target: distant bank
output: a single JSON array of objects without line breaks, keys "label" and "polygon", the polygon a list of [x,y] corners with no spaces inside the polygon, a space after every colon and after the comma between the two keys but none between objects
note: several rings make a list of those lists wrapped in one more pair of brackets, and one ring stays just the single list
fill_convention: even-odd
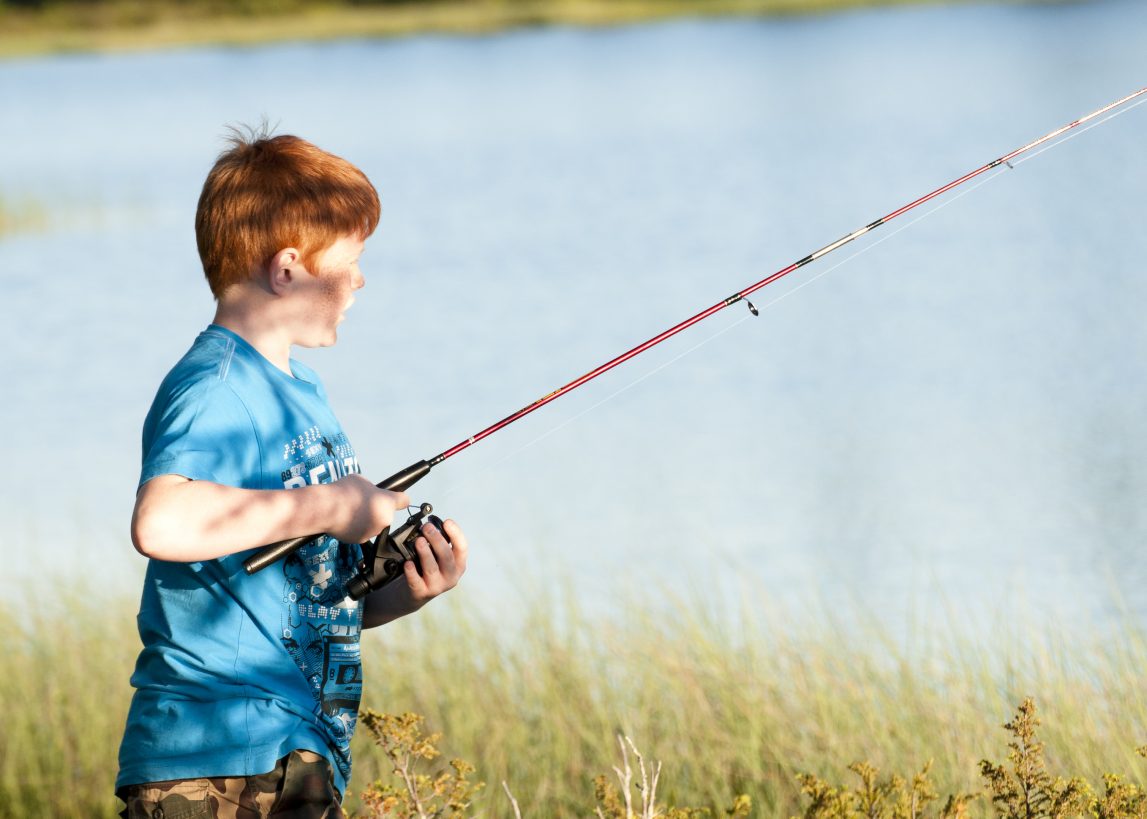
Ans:
[{"label": "distant bank", "polygon": [[[331,39],[349,37],[389,37],[425,33],[478,34],[515,28],[545,25],[607,26],[678,17],[755,16],[816,14],[865,7],[908,5],[940,0],[440,0],[325,0],[246,0],[234,4],[220,0],[0,0],[0,58],[71,52],[142,50],[184,46],[217,45],[239,46],[279,41]],[[967,3],[975,0],[947,0]]]}]

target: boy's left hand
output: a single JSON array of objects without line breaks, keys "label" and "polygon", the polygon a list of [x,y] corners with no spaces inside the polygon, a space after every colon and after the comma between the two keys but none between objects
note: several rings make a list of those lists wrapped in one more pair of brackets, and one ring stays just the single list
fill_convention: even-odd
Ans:
[{"label": "boy's left hand", "polygon": [[415,544],[421,566],[421,575],[412,560],[404,564],[404,578],[395,580],[366,597],[363,618],[363,629],[379,626],[417,610],[432,599],[456,586],[465,570],[468,552],[468,542],[460,527],[452,520],[445,520],[443,526],[450,540],[444,537],[433,524],[424,524]]}]

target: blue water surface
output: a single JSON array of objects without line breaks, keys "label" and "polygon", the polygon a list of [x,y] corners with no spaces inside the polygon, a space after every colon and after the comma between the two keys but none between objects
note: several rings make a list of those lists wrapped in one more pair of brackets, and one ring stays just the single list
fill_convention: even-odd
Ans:
[{"label": "blue water surface", "polygon": [[[436,36],[37,58],[0,63],[0,193],[9,207],[42,215],[0,239],[6,321],[0,324],[0,425],[8,433],[0,496],[8,568],[47,593],[60,577],[94,578],[135,594],[142,563],[126,538],[138,466],[138,429],[158,381],[213,313],[191,232],[196,197],[228,123],[273,122],[361,165],[381,191],[384,218],[363,259],[368,282],[333,349],[301,353],[321,374],[368,473],[379,478],[419,458],[430,457],[682,319],[974,168],[1146,84],[1147,5],[1131,0],[1085,3],[928,6],[773,19],[689,19],[604,29],[553,27],[474,37]],[[1146,106],[915,211],[754,295],[759,319],[738,304],[442,464],[413,493],[463,523],[474,546],[464,592],[474,607],[510,619],[527,601],[562,589],[604,613],[639,594],[675,605],[744,596],[767,607],[821,607],[900,625],[957,623],[990,630],[1016,614],[1093,628],[1147,617],[1144,548],[1147,531],[1147,284],[1144,221]]]}]

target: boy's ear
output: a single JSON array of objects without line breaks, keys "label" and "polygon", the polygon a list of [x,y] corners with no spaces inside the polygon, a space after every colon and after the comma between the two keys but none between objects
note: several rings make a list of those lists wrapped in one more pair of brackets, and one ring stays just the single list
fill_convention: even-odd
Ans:
[{"label": "boy's ear", "polygon": [[286,292],[298,275],[304,272],[301,263],[301,254],[297,248],[284,248],[275,253],[266,269],[267,279],[271,291],[277,295],[281,295]]}]

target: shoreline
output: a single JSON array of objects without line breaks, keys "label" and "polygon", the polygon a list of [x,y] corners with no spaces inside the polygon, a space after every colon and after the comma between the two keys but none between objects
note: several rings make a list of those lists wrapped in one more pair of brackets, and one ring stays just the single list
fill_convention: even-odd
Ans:
[{"label": "shoreline", "polygon": [[[195,5],[138,4],[123,0],[98,4],[62,3],[36,11],[15,10],[0,3],[0,61],[65,54],[131,52],[203,47],[244,47],[284,42],[347,39],[383,39],[422,35],[481,35],[526,28],[551,26],[608,27],[683,18],[762,17],[808,16],[864,9],[930,5],[968,5],[978,0],[518,0],[452,0],[397,3],[375,6],[326,4],[265,13],[221,15]],[[998,0],[1007,3],[1025,3],[1033,0]]]}]

